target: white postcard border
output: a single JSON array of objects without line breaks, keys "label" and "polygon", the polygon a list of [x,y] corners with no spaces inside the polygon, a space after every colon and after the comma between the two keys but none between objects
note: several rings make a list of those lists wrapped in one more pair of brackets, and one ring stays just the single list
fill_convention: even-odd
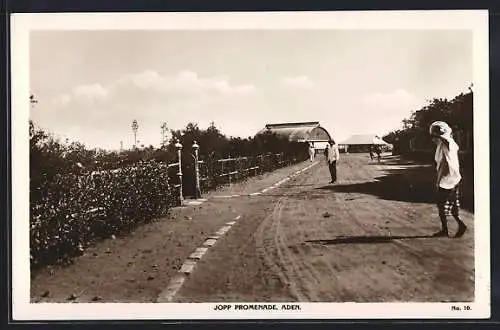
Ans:
[{"label": "white postcard border", "polygon": [[[156,319],[302,319],[354,319],[463,318],[470,319],[490,317],[490,293],[489,134],[489,67],[488,12],[484,10],[464,11],[447,11],[286,12],[234,13],[97,13],[15,14],[11,16],[12,142],[12,275],[13,320],[21,320]],[[28,130],[29,108],[29,34],[31,30],[107,30],[130,30],[275,29],[364,29],[379,30],[388,29],[409,30],[436,29],[473,30],[474,84],[475,226],[475,301],[471,303],[299,303],[301,311],[265,311],[234,310],[236,303],[230,303],[231,311],[214,311],[216,303],[150,304],[123,303],[87,304],[69,304],[30,303],[29,226],[29,136]],[[454,311],[452,306],[464,307],[460,312]]]}]

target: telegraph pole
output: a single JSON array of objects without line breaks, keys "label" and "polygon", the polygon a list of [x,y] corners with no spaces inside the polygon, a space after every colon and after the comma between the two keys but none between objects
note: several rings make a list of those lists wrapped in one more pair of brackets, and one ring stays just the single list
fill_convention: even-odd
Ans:
[{"label": "telegraph pole", "polygon": [[134,135],[134,148],[137,148],[137,138],[138,124],[137,120],[134,119],[132,123],[132,128]]},{"label": "telegraph pole", "polygon": [[30,104],[32,108],[38,103],[38,100],[34,94],[31,94],[29,98],[30,100]]}]

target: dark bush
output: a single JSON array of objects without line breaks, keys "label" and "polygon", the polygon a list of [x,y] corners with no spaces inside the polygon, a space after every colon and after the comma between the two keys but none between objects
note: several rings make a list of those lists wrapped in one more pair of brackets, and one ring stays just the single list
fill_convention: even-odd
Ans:
[{"label": "dark bush", "polygon": [[52,179],[41,182],[39,187],[35,188],[38,192],[37,199],[31,199],[31,260],[33,265],[45,264],[67,259],[79,254],[88,246],[99,239],[115,235],[123,234],[133,229],[136,225],[167,214],[168,210],[176,201],[169,184],[166,165],[152,161],[145,161],[132,166],[123,167],[116,171],[108,170],[96,173],[75,174],[69,173],[55,175]]}]

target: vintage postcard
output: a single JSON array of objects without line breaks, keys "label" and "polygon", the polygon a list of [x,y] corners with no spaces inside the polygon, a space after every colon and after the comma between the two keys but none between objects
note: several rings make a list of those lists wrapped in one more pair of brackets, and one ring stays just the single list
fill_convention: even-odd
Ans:
[{"label": "vintage postcard", "polygon": [[105,13],[15,14],[11,16],[12,110],[12,284],[14,320],[64,320],[351,319],[482,319],[490,317],[488,11],[258,12],[248,13]]}]

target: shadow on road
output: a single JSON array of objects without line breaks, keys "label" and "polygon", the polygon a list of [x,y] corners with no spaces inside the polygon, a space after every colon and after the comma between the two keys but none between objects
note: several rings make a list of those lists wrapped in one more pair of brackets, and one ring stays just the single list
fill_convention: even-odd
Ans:
[{"label": "shadow on road", "polygon": [[385,175],[375,178],[375,181],[360,183],[349,184],[325,185],[316,189],[329,190],[341,193],[353,193],[370,194],[386,200],[393,200],[409,202],[430,203],[435,203],[433,183],[420,180],[422,168],[409,168],[405,169],[397,169],[385,170]]},{"label": "shadow on road", "polygon": [[416,161],[407,159],[403,159],[402,160],[400,156],[382,156],[380,162],[378,162],[376,158],[366,165],[416,165],[421,164]]},{"label": "shadow on road", "polygon": [[[426,165],[408,167],[404,167],[409,163],[394,161],[394,165],[399,165],[403,166],[402,168],[389,168],[382,170],[384,175],[375,178],[375,181],[371,181],[362,183],[325,185],[316,189],[324,190],[341,193],[352,193],[367,194],[375,196],[381,199],[417,203],[430,203],[434,204],[436,200],[434,183],[435,171],[433,167]],[[464,176],[461,186],[461,190],[462,208],[466,209],[473,212],[473,189],[471,180]]]},{"label": "shadow on road", "polygon": [[317,184],[312,183],[310,184],[286,184],[287,187],[301,187],[314,186]]},{"label": "shadow on road", "polygon": [[412,236],[359,236],[345,237],[343,236],[332,239],[314,240],[308,240],[305,242],[309,243],[325,245],[350,244],[362,244],[385,243],[390,243],[395,240],[411,239],[438,238],[432,235],[416,235]]}]

